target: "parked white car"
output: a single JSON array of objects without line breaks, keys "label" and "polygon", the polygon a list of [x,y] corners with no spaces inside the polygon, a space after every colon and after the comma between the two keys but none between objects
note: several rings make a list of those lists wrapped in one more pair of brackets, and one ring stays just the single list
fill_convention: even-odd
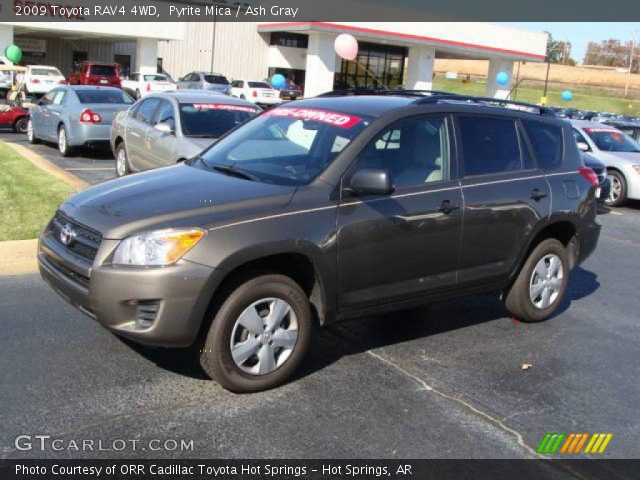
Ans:
[{"label": "parked white car", "polygon": [[21,81],[21,88],[28,94],[40,94],[44,95],[56,87],[66,84],[66,81],[64,76],[56,67],[40,65],[31,65],[26,67],[26,71],[23,75]]},{"label": "parked white car", "polygon": [[582,152],[587,152],[607,166],[607,174],[611,182],[610,196],[604,201],[606,205],[615,207],[624,205],[628,199],[640,200],[640,145],[628,135],[606,124],[581,120],[572,120],[571,122],[578,147]]},{"label": "parked white car", "polygon": [[279,90],[275,89],[267,83],[262,81],[237,80],[231,83],[231,95],[238,98],[244,99],[254,104],[268,106],[282,103]]},{"label": "parked white car", "polygon": [[137,100],[151,93],[158,93],[177,90],[177,85],[167,75],[161,74],[142,74],[138,72],[131,74],[129,78],[121,82],[122,88],[129,91]]}]

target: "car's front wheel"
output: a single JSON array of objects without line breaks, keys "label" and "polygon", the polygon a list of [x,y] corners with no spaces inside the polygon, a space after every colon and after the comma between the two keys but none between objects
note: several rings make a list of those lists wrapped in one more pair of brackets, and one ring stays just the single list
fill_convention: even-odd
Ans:
[{"label": "car's front wheel", "polygon": [[62,157],[68,157],[72,155],[73,151],[72,147],[68,144],[68,137],[65,125],[60,125],[58,132],[58,149]]},{"label": "car's front wheel", "polygon": [[121,142],[116,149],[116,175],[119,177],[125,176],[131,172],[129,166],[128,159],[124,142]]},{"label": "car's front wheel", "polygon": [[139,89],[136,89],[135,92],[135,96],[136,100],[140,100],[142,97],[141,93]]},{"label": "car's front wheel", "polygon": [[610,170],[607,172],[610,182],[610,190],[609,195],[605,200],[605,205],[612,207],[616,207],[623,206],[627,200],[627,184],[626,179],[622,173],[616,170]]},{"label": "car's front wheel", "polygon": [[235,392],[248,392],[259,391],[275,387],[289,378],[301,362],[308,347],[312,325],[312,314],[308,299],[298,284],[288,277],[277,274],[266,274],[254,277],[237,287],[225,300],[215,315],[201,352],[201,364],[206,373],[224,387]]},{"label": "car's front wheel", "polygon": [[570,271],[567,253],[563,244],[555,239],[546,239],[536,246],[526,261],[506,297],[506,306],[510,313],[517,319],[524,322],[538,322],[543,321],[551,317],[560,304],[566,292],[568,284]]},{"label": "car's front wheel", "polygon": [[28,118],[27,123],[27,138],[30,144],[36,144],[40,143],[40,141],[35,135],[35,131],[33,126],[33,122],[31,118]]}]

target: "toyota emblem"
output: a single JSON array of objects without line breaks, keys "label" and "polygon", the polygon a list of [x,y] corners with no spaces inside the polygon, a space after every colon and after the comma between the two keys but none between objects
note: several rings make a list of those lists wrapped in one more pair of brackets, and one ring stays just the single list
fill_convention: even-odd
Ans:
[{"label": "toyota emblem", "polygon": [[66,223],[62,228],[59,235],[61,243],[66,246],[70,246],[73,242],[75,238],[76,234],[71,225]]}]

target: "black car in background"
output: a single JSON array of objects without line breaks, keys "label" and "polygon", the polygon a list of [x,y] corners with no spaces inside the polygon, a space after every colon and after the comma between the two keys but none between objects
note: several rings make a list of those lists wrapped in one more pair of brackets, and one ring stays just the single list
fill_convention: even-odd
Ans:
[{"label": "black car in background", "polygon": [[625,133],[637,141],[640,141],[640,122],[635,121],[614,119],[611,119],[604,122],[607,125],[609,125]]}]

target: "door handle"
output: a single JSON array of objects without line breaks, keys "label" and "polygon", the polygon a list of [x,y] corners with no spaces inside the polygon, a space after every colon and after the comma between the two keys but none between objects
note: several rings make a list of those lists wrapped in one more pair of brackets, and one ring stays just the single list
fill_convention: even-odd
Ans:
[{"label": "door handle", "polygon": [[448,200],[444,200],[437,210],[442,213],[446,214],[450,214],[453,211],[461,208],[459,204],[454,204],[452,203]]},{"label": "door handle", "polygon": [[535,188],[530,194],[530,198],[536,201],[539,201],[544,198],[547,197],[547,193]]}]

